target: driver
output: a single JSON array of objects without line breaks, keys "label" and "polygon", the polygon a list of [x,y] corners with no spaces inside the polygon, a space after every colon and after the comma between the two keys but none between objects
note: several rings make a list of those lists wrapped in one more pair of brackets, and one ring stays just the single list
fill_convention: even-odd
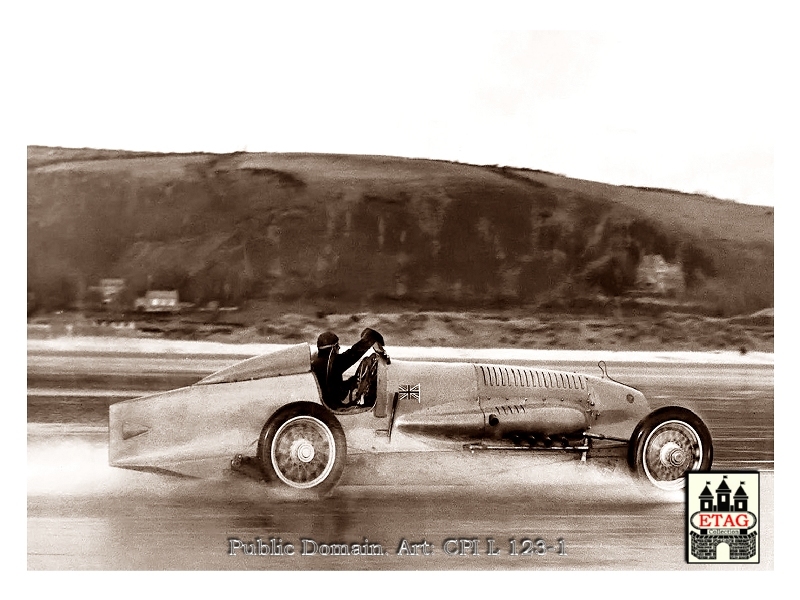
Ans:
[{"label": "driver", "polygon": [[339,353],[339,340],[337,335],[331,332],[325,332],[319,335],[317,342],[318,351],[316,356],[312,359],[311,367],[319,382],[322,391],[323,399],[328,407],[335,408],[343,406],[345,400],[357,386],[357,379],[355,375],[343,380],[343,373],[351,367],[374,345],[378,344],[379,350],[383,350],[384,341],[382,335],[373,329],[367,328],[361,334],[361,339],[345,352]]}]

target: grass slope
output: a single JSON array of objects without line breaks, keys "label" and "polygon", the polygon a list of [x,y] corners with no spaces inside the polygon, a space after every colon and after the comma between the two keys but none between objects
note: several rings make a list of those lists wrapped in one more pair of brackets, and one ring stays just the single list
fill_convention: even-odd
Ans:
[{"label": "grass slope", "polygon": [[149,288],[177,288],[183,300],[200,303],[216,300],[228,305],[256,299],[277,303],[300,302],[345,310],[398,306],[445,310],[539,305],[567,309],[596,304],[597,297],[622,297],[632,288],[640,258],[651,253],[683,266],[687,283],[685,300],[698,301],[720,316],[750,312],[773,305],[773,217],[771,209],[668,191],[612,186],[535,171],[378,156],[241,153],[224,155],[135,153],[105,150],[28,147],[28,286],[43,309],[70,305],[102,277],[125,277],[131,297]]}]

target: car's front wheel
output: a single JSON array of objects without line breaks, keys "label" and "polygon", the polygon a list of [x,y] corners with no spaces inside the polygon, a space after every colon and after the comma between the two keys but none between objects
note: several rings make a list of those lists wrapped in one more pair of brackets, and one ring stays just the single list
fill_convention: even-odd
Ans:
[{"label": "car's front wheel", "polygon": [[649,414],[637,425],[629,445],[629,464],[638,475],[659,489],[670,491],[681,490],[685,485],[685,474],[690,471],[707,471],[711,466],[713,455],[713,445],[709,430],[699,417],[687,409],[680,407],[664,407]]},{"label": "car's front wheel", "polygon": [[294,490],[308,490],[320,495],[326,494],[335,486],[342,474],[346,458],[346,442],[344,432],[338,420],[322,406],[311,403],[298,403],[279,410],[265,425],[259,439],[258,456],[262,471],[268,480],[277,481]]}]

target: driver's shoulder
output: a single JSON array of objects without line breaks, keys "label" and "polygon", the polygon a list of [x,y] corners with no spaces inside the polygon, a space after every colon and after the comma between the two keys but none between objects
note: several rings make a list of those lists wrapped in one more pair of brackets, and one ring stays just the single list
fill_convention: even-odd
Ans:
[{"label": "driver's shoulder", "polygon": [[342,365],[346,364],[346,369],[353,365],[370,349],[371,345],[367,344],[366,346],[360,341],[347,350],[339,354],[336,360]]}]

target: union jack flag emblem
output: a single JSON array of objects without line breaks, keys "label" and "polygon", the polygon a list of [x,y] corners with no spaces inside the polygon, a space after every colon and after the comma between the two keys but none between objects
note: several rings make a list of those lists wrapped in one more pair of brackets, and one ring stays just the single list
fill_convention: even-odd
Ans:
[{"label": "union jack flag emblem", "polygon": [[415,400],[419,403],[421,403],[421,399],[420,384],[414,385],[401,385],[398,390],[398,399],[401,400],[409,399],[411,400]]}]

